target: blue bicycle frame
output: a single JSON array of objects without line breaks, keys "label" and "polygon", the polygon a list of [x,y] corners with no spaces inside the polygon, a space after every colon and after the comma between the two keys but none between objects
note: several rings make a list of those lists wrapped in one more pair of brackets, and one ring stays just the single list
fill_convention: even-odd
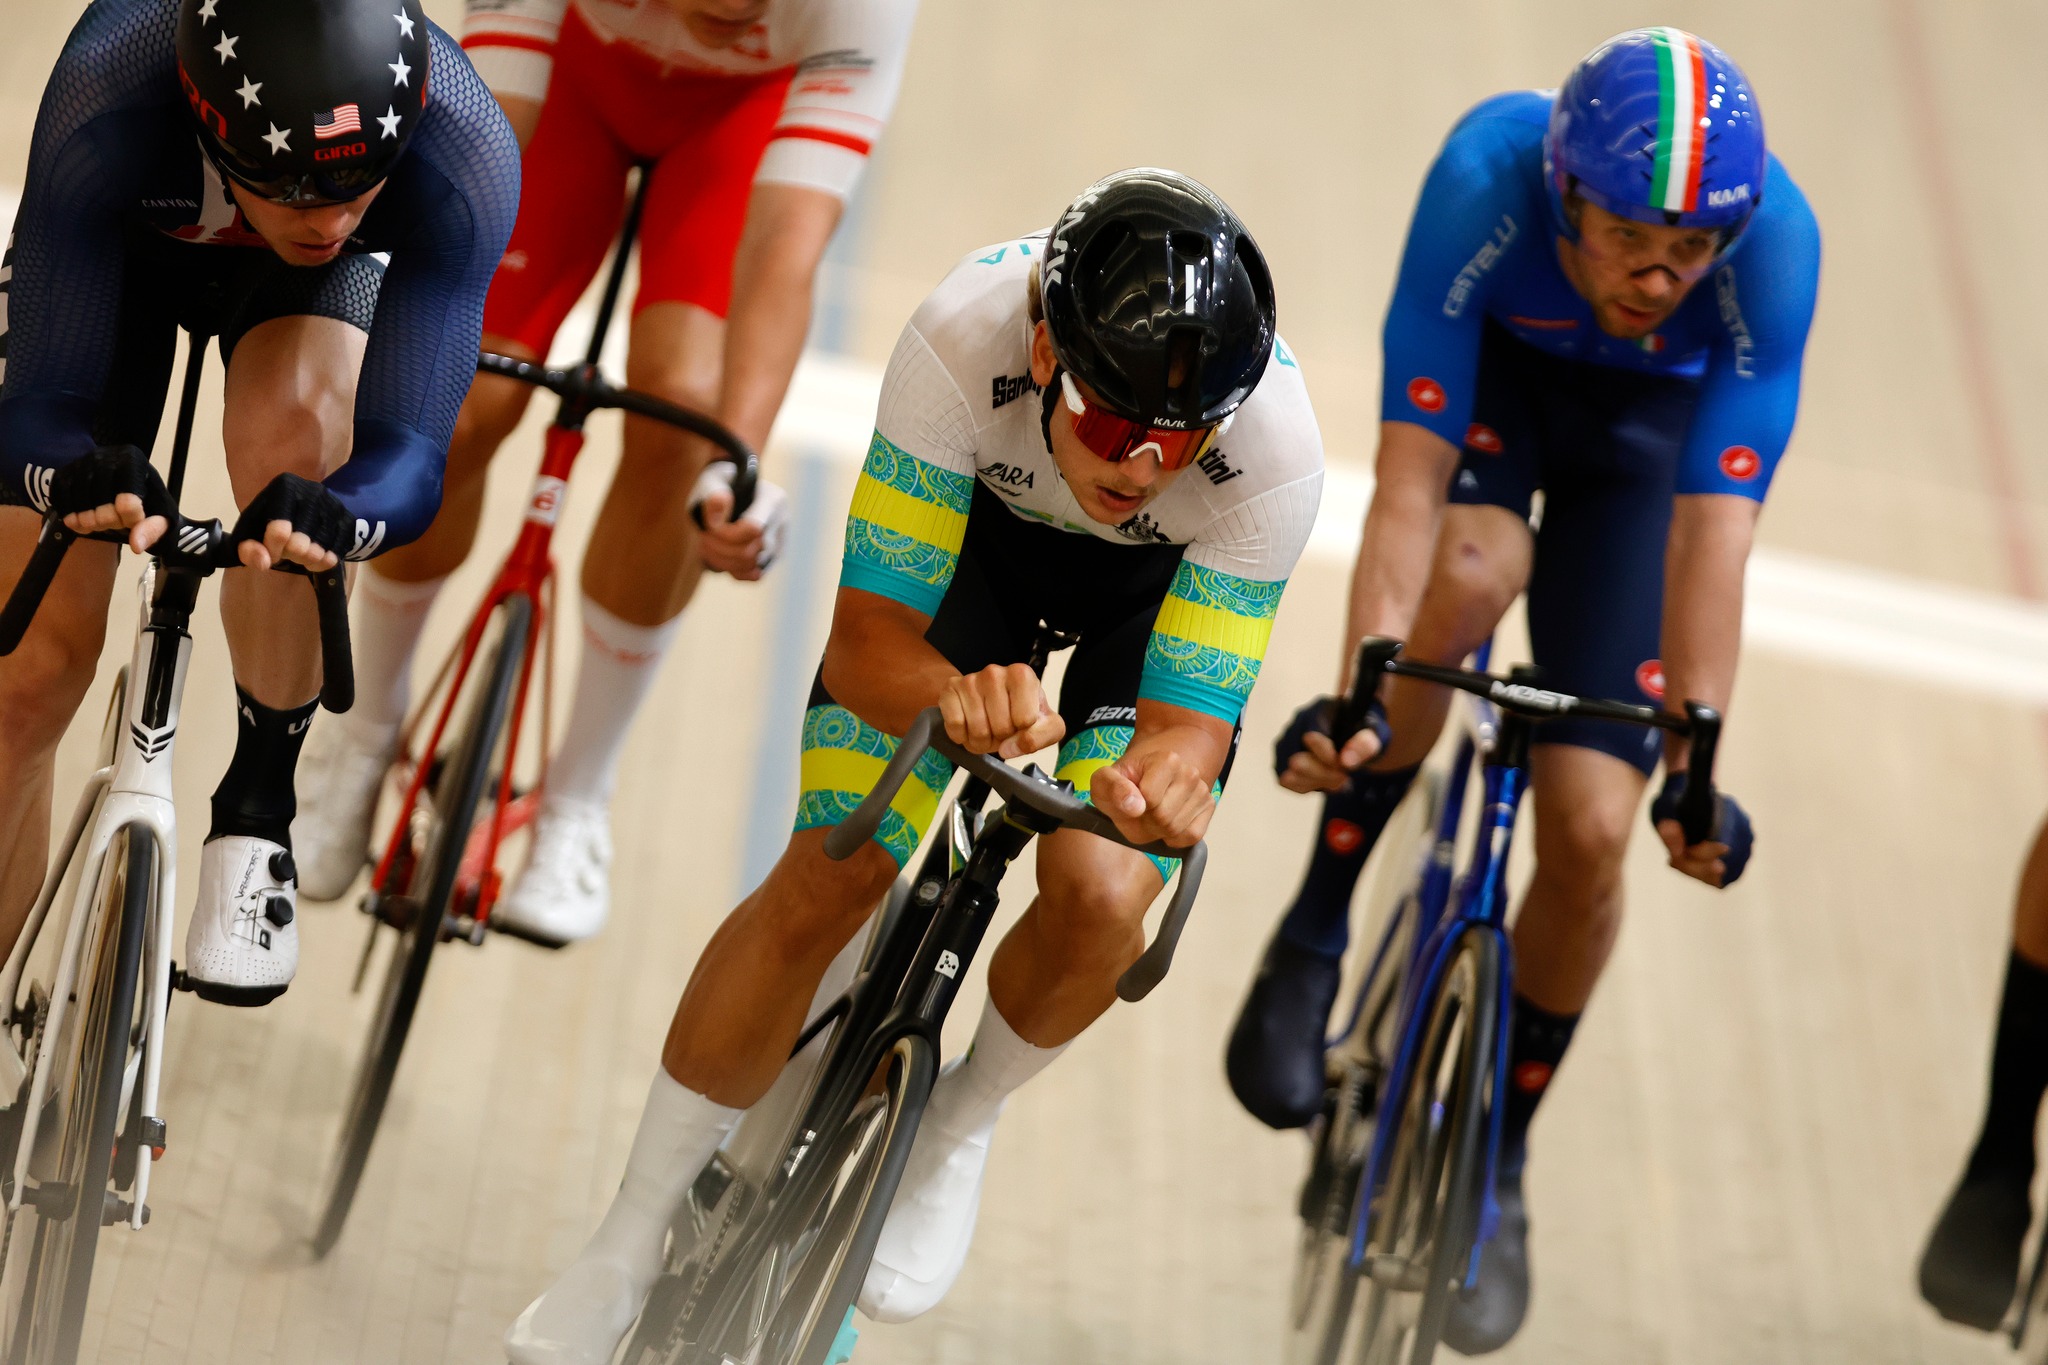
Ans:
[{"label": "blue bicycle frame", "polygon": [[[1391,918],[1357,999],[1365,1001],[1373,977],[1389,967],[1393,943],[1404,914],[1415,918],[1401,996],[1397,1043],[1380,1099],[1403,1095],[1423,1039],[1425,1005],[1433,999],[1453,950],[1468,928],[1498,937],[1502,967],[1496,1029],[1493,1095],[1505,1093],[1513,967],[1504,924],[1508,907],[1507,866],[1520,801],[1527,788],[1527,721],[1509,717],[1505,728],[1499,710],[1486,701],[1472,699],[1432,838],[1412,895]],[[1466,1271],[1467,1287],[1476,1273],[1479,1252],[1496,1230],[1499,1210],[1493,1196],[1503,1108],[1497,1101],[1489,1113],[1481,1223]],[[1479,829],[1466,871],[1454,879],[1455,855],[1468,786],[1476,762],[1482,763]],[[1384,1184],[1397,1125],[1376,1124],[1365,1174],[1366,1187],[1376,1197]],[[1376,1198],[1361,1198],[1348,1260],[1351,1273],[1362,1272]],[[1473,666],[1484,670],[1488,651],[1482,648]]]}]

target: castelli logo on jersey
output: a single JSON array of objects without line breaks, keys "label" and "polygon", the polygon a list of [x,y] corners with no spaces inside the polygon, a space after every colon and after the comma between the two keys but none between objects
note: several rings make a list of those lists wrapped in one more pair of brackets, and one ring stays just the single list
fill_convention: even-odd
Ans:
[{"label": "castelli logo on jersey", "polygon": [[1468,428],[1464,443],[1467,447],[1489,455],[1496,455],[1503,452],[1504,444],[1499,434],[1493,429],[1483,424],[1474,422]]},{"label": "castelli logo on jersey", "polygon": [[1407,396],[1413,405],[1424,412],[1433,413],[1440,412],[1445,405],[1446,397],[1443,388],[1431,378],[1419,377],[1410,381],[1406,390]]},{"label": "castelli logo on jersey", "polygon": [[1761,467],[1760,457],[1754,449],[1739,444],[1725,449],[1719,457],[1719,467],[1726,476],[1739,481],[1747,481],[1756,477]]},{"label": "castelli logo on jersey", "polygon": [[1661,660],[1651,659],[1640,663],[1635,672],[1635,680],[1640,690],[1646,695],[1655,700],[1662,700],[1665,692],[1665,678]]},{"label": "castelli logo on jersey", "polygon": [[1517,1089],[1526,1094],[1540,1092],[1546,1088],[1552,1077],[1554,1070],[1552,1065],[1537,1061],[1527,1061],[1516,1067],[1513,1074],[1513,1081]]},{"label": "castelli logo on jersey", "polygon": [[1364,842],[1364,832],[1358,824],[1341,818],[1333,818],[1326,823],[1324,834],[1325,845],[1332,851],[1341,855],[1352,853]]}]

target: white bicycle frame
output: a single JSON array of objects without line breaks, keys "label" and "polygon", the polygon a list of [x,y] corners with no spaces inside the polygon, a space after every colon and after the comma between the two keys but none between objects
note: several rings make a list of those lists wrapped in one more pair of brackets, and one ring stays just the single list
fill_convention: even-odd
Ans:
[{"label": "white bicycle frame", "polygon": [[[192,645],[189,631],[150,627],[152,600],[162,571],[152,559],[140,575],[137,631],[118,714],[110,710],[100,751],[103,763],[87,781],[36,902],[0,976],[0,999],[12,1016],[20,1010],[19,992],[28,957],[67,881],[71,888],[48,1008],[34,1056],[21,1059],[34,1073],[15,1153],[7,1210],[19,1211],[26,1191],[29,1168],[50,1087],[50,1067],[42,1059],[64,1054],[52,1046],[63,1037],[90,920],[110,871],[107,855],[115,835],[125,827],[138,827],[156,842],[155,878],[144,936],[144,996],[139,1078],[131,1061],[120,1099],[126,1116],[134,1083],[142,1084],[140,1119],[160,1119],[159,1094],[174,939],[176,820],[172,790],[174,741]],[[138,1146],[128,1227],[143,1227],[153,1155],[139,1132],[128,1135]],[[168,675],[170,686],[153,698],[151,682]]]}]

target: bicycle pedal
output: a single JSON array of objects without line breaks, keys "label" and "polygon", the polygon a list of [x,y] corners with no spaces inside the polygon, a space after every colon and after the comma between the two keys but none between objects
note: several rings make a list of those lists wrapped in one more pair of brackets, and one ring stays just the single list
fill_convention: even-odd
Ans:
[{"label": "bicycle pedal", "polygon": [[[132,1202],[116,1195],[110,1191],[106,1196],[101,1218],[101,1226],[111,1226],[128,1221],[134,1212],[135,1206]],[[146,1226],[150,1220],[151,1212],[149,1205],[145,1204],[141,1206],[141,1221]]]},{"label": "bicycle pedal", "polygon": [[196,988],[188,974],[174,959],[171,964],[170,977],[170,983],[173,991],[195,992]]}]

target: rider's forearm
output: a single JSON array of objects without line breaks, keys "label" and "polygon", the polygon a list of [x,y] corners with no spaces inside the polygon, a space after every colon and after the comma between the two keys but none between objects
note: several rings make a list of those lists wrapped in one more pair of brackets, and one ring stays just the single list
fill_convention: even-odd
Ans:
[{"label": "rider's forearm", "polygon": [[1428,579],[1450,484],[1460,454],[1456,448],[1433,433],[1411,423],[1384,422],[1376,465],[1376,486],[1365,522],[1350,588],[1339,692],[1348,688],[1356,643],[1370,634],[1405,639],[1413,625]]},{"label": "rider's forearm", "polygon": [[765,182],[755,186],[734,264],[733,289],[725,342],[719,413],[721,420],[758,451],[765,443],[803,348],[810,319],[816,270],[841,216],[842,204],[836,196],[808,187]]},{"label": "rider's forearm", "polygon": [[922,710],[936,704],[946,683],[961,674],[924,638],[930,618],[904,604],[865,590],[841,587],[837,594],[833,623],[822,666],[823,682],[833,699],[871,726],[893,735],[902,736]]},{"label": "rider's forearm", "polygon": [[1218,717],[1162,702],[1139,699],[1133,736],[1125,751],[1125,759],[1142,759],[1151,754],[1172,750],[1188,763],[1212,786],[1228,758],[1233,727]]},{"label": "rider's forearm", "polygon": [[[1725,711],[1731,696],[1739,657],[1744,575],[1760,504],[1746,497],[1718,494],[1697,494],[1677,497],[1668,540],[1661,648],[1666,707],[1678,711],[1688,699]],[[1671,736],[1666,745],[1667,770],[1682,772],[1688,759],[1685,741]]]}]

